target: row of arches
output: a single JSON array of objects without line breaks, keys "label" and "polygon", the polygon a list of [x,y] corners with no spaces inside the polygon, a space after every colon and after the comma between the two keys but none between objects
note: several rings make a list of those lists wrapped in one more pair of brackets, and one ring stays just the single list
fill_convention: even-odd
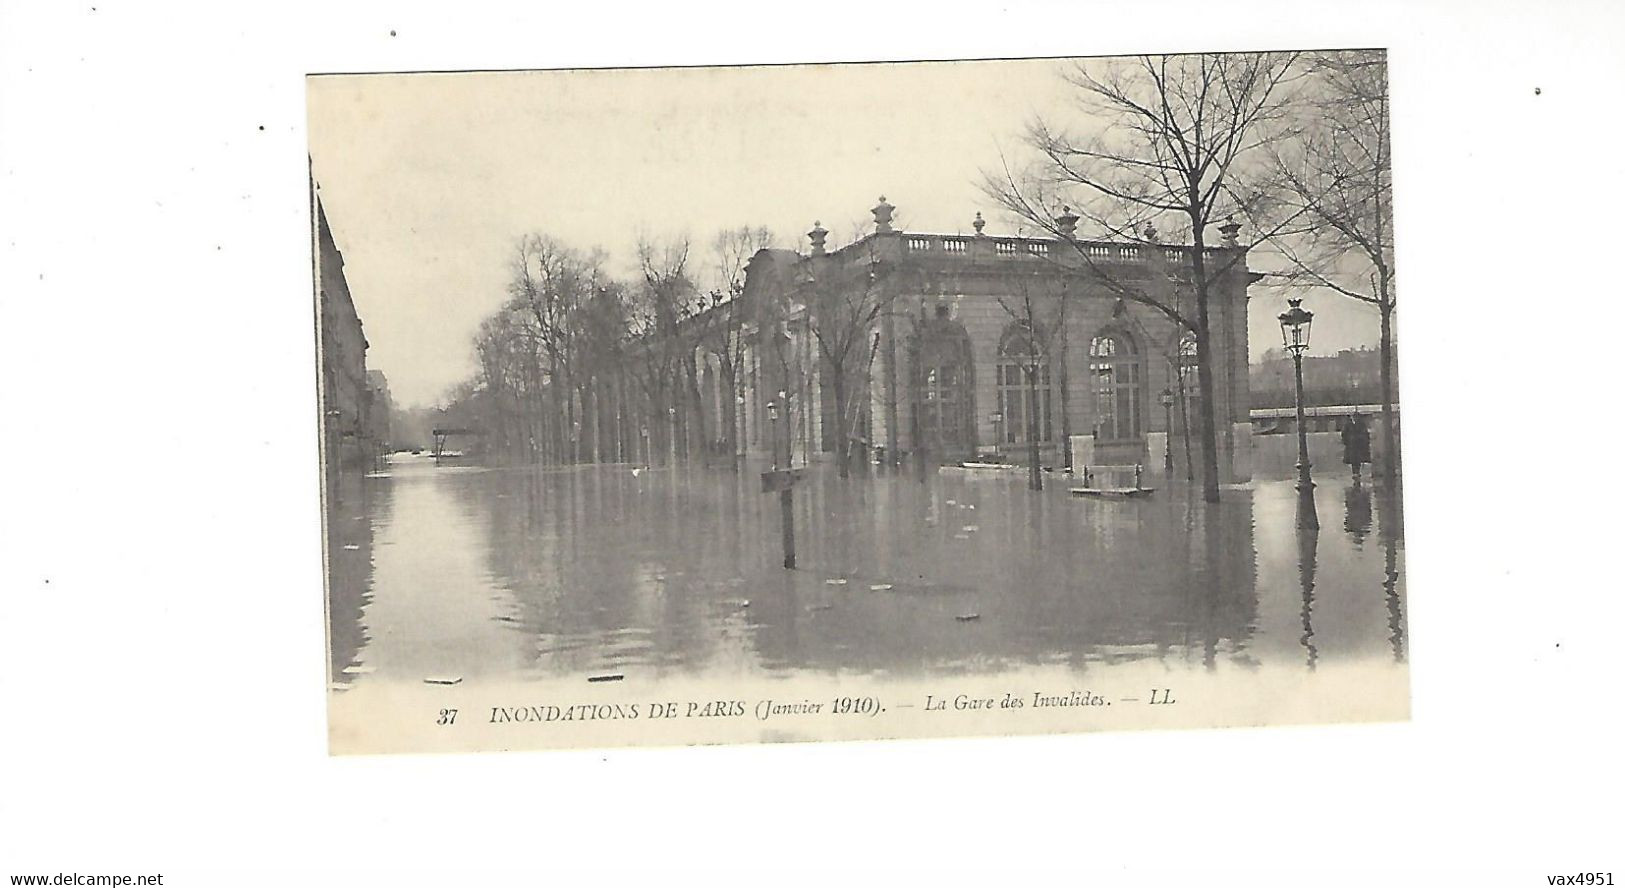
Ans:
[{"label": "row of arches", "polygon": [[[1155,369],[1166,363],[1167,387],[1176,394],[1182,416],[1195,415],[1188,402],[1196,396],[1196,341],[1189,332],[1162,354],[1148,354],[1138,336],[1122,326],[1111,326],[1098,331],[1088,340],[1084,380],[1071,379],[1069,385],[1075,392],[1080,383],[1087,389],[1091,415],[1083,427],[1073,426],[1074,434],[1092,431],[1100,442],[1139,442],[1148,428],[1146,413]],[[1001,334],[994,367],[993,444],[1022,445],[1035,435],[1040,442],[1056,441],[1061,431],[1061,376],[1043,345],[1023,324],[1011,323]],[[976,442],[975,369],[968,335],[961,324],[940,317],[920,330],[918,369],[920,433],[926,445],[948,452],[972,450]]]}]

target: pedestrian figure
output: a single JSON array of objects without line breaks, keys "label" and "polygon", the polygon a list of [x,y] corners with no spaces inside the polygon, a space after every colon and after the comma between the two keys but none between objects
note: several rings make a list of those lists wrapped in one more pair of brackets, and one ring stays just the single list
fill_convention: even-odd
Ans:
[{"label": "pedestrian figure", "polygon": [[1370,433],[1363,416],[1355,413],[1344,424],[1341,431],[1341,438],[1344,451],[1344,462],[1350,466],[1355,484],[1361,481],[1361,466],[1371,461]]}]

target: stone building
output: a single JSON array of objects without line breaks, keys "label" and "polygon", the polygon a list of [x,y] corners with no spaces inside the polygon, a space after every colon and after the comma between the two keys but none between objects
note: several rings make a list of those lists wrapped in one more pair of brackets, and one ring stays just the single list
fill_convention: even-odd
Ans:
[{"label": "stone building", "polygon": [[[827,232],[815,223],[807,252],[763,250],[750,261],[743,297],[754,320],[740,330],[749,340],[738,392],[726,392],[704,368],[716,362],[700,351],[705,400],[714,422],[729,422],[728,401],[738,401],[740,452],[768,459],[775,436],[789,438],[795,463],[836,452],[841,436],[870,455],[903,457],[921,452],[938,462],[997,457],[1023,462],[1035,437],[1045,465],[1137,463],[1159,468],[1171,433],[1177,465],[1185,463],[1184,431],[1189,425],[1192,453],[1200,461],[1194,337],[1140,298],[1148,296],[1183,313],[1195,313],[1189,286],[1191,248],[1136,242],[1079,241],[1072,237],[1078,218],[1065,212],[1056,221],[1061,238],[988,235],[979,213],[970,236],[898,231],[890,224],[894,208],[883,199],[873,208],[875,231],[839,250],[826,250]],[[1207,248],[1219,463],[1226,481],[1247,477],[1248,397],[1247,290],[1253,280],[1234,224],[1225,224],[1221,245]]]},{"label": "stone building", "polygon": [[312,207],[315,218],[314,256],[318,309],[318,353],[320,377],[321,440],[324,474],[330,496],[339,495],[344,478],[358,478],[373,468],[380,455],[381,440],[375,438],[374,395],[366,366],[367,340],[348,288],[343,269],[343,257],[335,242],[319,198],[312,192]]},{"label": "stone building", "polygon": [[369,369],[366,373],[367,387],[366,436],[371,446],[381,453],[395,447],[391,424],[394,411],[393,401],[387,377],[381,370]]}]

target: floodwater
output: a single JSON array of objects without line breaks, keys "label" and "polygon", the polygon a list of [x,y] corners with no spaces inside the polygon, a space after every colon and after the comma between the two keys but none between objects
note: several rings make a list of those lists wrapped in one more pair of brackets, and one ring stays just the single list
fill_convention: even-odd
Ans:
[{"label": "floodwater", "polygon": [[1403,530],[1395,495],[1335,472],[1317,479],[1318,533],[1295,529],[1298,498],[1290,480],[1265,480],[1223,491],[1222,505],[1209,507],[1183,483],[1133,501],[1072,497],[1066,477],[1049,475],[1045,492],[1029,492],[1021,472],[943,470],[922,483],[909,474],[840,479],[820,468],[794,491],[798,570],[782,569],[778,496],[762,493],[757,472],[696,469],[638,471],[619,465],[556,470],[437,467],[427,458],[402,455],[382,473],[347,484],[329,519],[331,671],[335,689],[373,681],[455,676],[471,683],[619,674],[634,677],[704,674],[926,676],[1148,660],[1195,669],[1281,667],[1310,670],[1333,663],[1378,660],[1403,664],[1406,654]]}]

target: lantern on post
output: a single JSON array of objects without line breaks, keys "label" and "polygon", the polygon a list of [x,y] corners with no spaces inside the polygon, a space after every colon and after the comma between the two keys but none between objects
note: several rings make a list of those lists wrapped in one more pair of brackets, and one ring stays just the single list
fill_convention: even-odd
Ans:
[{"label": "lantern on post", "polygon": [[1175,402],[1175,397],[1171,389],[1166,387],[1159,393],[1159,401],[1165,412],[1165,424],[1164,428],[1165,444],[1164,448],[1165,452],[1164,467],[1166,476],[1171,478],[1173,471],[1172,442],[1172,408]]},{"label": "lantern on post", "polygon": [[1296,421],[1298,437],[1298,479],[1297,486],[1300,496],[1300,524],[1307,528],[1319,528],[1312,498],[1313,485],[1310,474],[1305,414],[1302,358],[1309,345],[1313,313],[1301,307],[1302,298],[1288,299],[1289,309],[1278,316],[1283,338],[1283,345],[1292,356],[1294,366],[1295,386]]}]

